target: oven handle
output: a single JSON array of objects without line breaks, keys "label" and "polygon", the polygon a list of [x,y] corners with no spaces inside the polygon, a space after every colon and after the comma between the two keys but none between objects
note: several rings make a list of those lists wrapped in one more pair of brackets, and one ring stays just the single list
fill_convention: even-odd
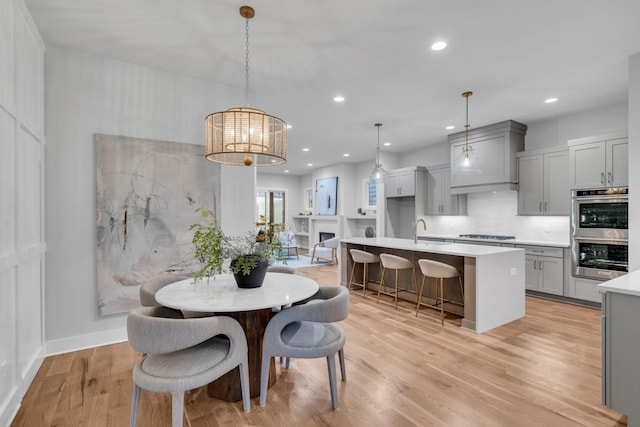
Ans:
[{"label": "oven handle", "polygon": [[628,196],[623,196],[617,195],[613,197],[609,196],[573,196],[574,201],[578,202],[587,201],[595,201],[605,203],[628,202]]},{"label": "oven handle", "polygon": [[591,242],[600,243],[617,244],[628,245],[628,239],[617,239],[607,238],[587,237],[573,236],[573,239],[578,242]]}]

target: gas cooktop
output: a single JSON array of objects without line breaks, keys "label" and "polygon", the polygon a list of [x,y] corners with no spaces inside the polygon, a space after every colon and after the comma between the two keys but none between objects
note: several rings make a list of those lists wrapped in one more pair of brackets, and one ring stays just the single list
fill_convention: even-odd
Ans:
[{"label": "gas cooktop", "polygon": [[497,235],[475,234],[460,234],[459,237],[468,238],[478,239],[497,240],[508,240],[517,238],[515,236]]}]

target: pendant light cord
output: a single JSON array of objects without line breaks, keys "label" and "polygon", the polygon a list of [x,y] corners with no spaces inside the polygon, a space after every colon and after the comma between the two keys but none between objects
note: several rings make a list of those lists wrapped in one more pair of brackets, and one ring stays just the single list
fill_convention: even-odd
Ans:
[{"label": "pendant light cord", "polygon": [[245,105],[249,108],[249,20],[249,16],[244,19],[246,20],[245,33],[246,38],[245,47]]},{"label": "pendant light cord", "polygon": [[383,125],[380,123],[376,123],[375,126],[376,126],[378,131],[377,144],[377,148],[376,165],[377,169],[380,165],[379,156],[379,150],[380,150],[379,146],[380,138],[379,139],[380,131],[380,127]]}]

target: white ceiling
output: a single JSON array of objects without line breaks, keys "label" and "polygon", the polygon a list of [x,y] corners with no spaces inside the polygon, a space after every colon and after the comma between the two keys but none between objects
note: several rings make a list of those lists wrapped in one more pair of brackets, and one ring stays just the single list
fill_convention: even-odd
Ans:
[{"label": "white ceiling", "polygon": [[[394,144],[385,150],[403,152],[445,141],[447,134],[464,130],[465,114],[463,91],[474,91],[468,103],[471,128],[512,119],[526,124],[573,112],[627,101],[628,57],[640,51],[640,0],[377,0],[262,0],[251,3],[240,0],[25,0],[46,43],[207,80],[237,88],[238,97],[222,102],[230,108],[244,105],[245,22],[237,10],[245,3],[256,8],[256,17],[250,21],[250,105],[284,119],[294,127],[289,131],[288,163],[269,172],[309,173],[308,161],[314,168],[341,162],[360,162],[374,158],[377,139],[376,122],[382,122],[381,142],[390,141]],[[430,51],[430,44],[443,38],[449,46],[441,52]],[[347,100],[339,105],[331,99],[341,93]],[[556,104],[544,104],[545,99],[552,96],[560,99]],[[444,129],[449,123],[457,126],[453,132]],[[311,147],[311,152],[303,153],[302,147]]]}]

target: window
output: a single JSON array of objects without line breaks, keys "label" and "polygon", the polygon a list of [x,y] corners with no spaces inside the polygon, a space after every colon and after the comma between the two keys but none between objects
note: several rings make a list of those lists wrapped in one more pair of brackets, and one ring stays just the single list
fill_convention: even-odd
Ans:
[{"label": "window", "polygon": [[368,180],[363,180],[363,205],[364,205],[363,209],[368,210],[376,210],[377,198],[376,190],[377,188],[377,182]]}]

